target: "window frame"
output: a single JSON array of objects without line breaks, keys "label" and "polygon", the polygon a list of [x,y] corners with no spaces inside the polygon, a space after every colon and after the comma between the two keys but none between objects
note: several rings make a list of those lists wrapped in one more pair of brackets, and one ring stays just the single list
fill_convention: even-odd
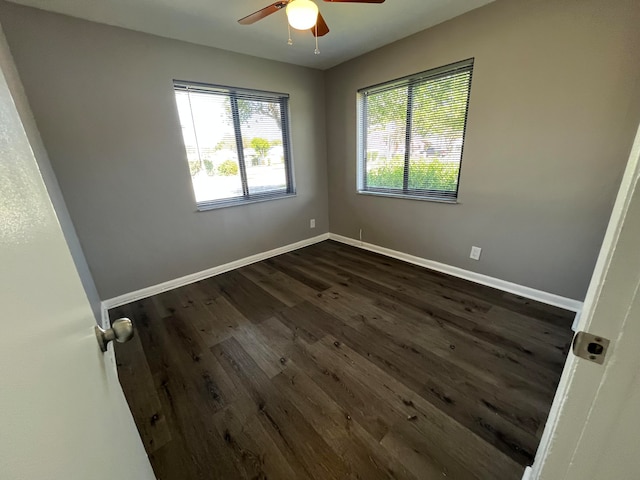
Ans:
[{"label": "window frame", "polygon": [[[458,197],[464,152],[464,147],[466,135],[473,74],[474,57],[464,60],[366,87],[357,90],[357,159],[356,186],[358,194],[379,196],[445,203],[458,203]],[[411,151],[410,145],[413,134],[411,129],[412,119],[412,95],[415,87],[448,75],[469,71],[469,78],[462,136],[462,142],[455,191],[409,188],[409,171]],[[368,186],[366,169],[367,163],[367,95],[378,93],[407,86],[407,110],[405,128],[405,146],[403,170],[403,185],[401,189]]]},{"label": "window frame", "polygon": [[[177,92],[191,92],[226,96],[230,101],[238,161],[238,165],[242,189],[242,195],[214,200],[196,201],[192,182],[192,190],[197,211],[206,211],[210,210],[292,197],[296,196],[296,191],[291,146],[289,94],[285,93],[267,91],[173,79],[173,86],[174,97]],[[248,184],[240,117],[237,103],[239,99],[254,101],[265,101],[279,103],[282,135],[282,143],[286,184],[285,188],[264,193],[250,193]],[[188,157],[185,144],[185,158],[188,168]]]}]

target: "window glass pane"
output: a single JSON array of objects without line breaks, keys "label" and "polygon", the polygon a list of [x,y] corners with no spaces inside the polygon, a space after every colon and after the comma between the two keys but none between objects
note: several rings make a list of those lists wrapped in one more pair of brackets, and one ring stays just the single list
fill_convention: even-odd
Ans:
[{"label": "window glass pane", "polygon": [[464,72],[446,76],[417,85],[413,88],[410,162],[408,188],[455,192],[457,188],[458,173],[461,159],[470,76],[470,72]]},{"label": "window glass pane", "polygon": [[227,96],[203,93],[176,91],[176,99],[196,201],[203,202],[235,197],[243,195],[230,101]]},{"label": "window glass pane", "polygon": [[370,192],[378,194],[448,201],[455,199],[458,193],[458,183],[466,125],[466,120],[473,66],[473,58],[360,90],[360,107],[358,175],[358,191],[362,193]]},{"label": "window glass pane", "polygon": [[175,96],[198,210],[205,210],[296,194],[292,174],[288,118],[288,95],[189,82],[174,81]]},{"label": "window glass pane", "polygon": [[406,141],[407,101],[407,86],[368,95],[366,99],[366,134],[365,183],[367,188],[403,189],[404,161]]},{"label": "window glass pane", "polygon": [[238,106],[243,144],[249,194],[265,194],[276,191],[285,191],[287,187],[287,176],[283,143],[281,107],[279,102],[238,99]]}]

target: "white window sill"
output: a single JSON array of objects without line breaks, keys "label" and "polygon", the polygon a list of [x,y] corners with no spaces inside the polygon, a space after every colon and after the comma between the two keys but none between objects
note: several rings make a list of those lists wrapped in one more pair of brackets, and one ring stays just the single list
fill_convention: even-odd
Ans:
[{"label": "white window sill", "polygon": [[413,200],[425,201],[432,202],[450,204],[459,204],[457,198],[444,198],[421,196],[410,195],[402,194],[397,194],[382,192],[378,192],[363,190],[358,190],[357,193],[362,195],[366,195],[382,197],[398,198],[402,199]]},{"label": "white window sill", "polygon": [[294,197],[298,194],[294,193],[288,193],[272,196],[258,197],[247,199],[242,198],[238,199],[231,199],[227,201],[223,201],[219,202],[215,201],[209,202],[200,202],[196,204],[197,208],[197,212],[200,212],[244,205],[269,201],[278,200]]}]

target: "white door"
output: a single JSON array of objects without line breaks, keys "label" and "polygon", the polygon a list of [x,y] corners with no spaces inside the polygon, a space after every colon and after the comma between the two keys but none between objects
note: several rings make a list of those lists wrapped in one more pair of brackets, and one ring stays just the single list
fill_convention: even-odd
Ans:
[{"label": "white door", "polygon": [[8,480],[145,480],[154,478],[152,471],[115,373],[112,352],[105,357],[100,351],[93,332],[94,318],[48,195],[7,84],[5,57],[0,64],[0,222],[0,403],[0,479]]},{"label": "white door", "polygon": [[640,480],[640,184],[640,129],[637,135],[587,296],[578,329],[611,339],[611,345],[603,366],[570,355],[564,370],[545,433],[533,467],[532,478],[555,480],[601,479]]}]

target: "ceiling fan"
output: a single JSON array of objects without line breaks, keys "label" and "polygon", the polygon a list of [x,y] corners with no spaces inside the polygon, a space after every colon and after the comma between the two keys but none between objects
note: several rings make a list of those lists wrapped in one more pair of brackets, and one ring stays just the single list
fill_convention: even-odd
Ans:
[{"label": "ceiling fan", "polygon": [[[317,5],[312,0],[280,0],[237,21],[243,25],[250,25],[284,8],[285,7],[289,25],[294,28],[300,30],[310,30],[315,37],[324,36],[329,32],[329,28],[321,14],[319,13]],[[325,2],[340,3],[384,3],[385,0],[324,0]]]}]

